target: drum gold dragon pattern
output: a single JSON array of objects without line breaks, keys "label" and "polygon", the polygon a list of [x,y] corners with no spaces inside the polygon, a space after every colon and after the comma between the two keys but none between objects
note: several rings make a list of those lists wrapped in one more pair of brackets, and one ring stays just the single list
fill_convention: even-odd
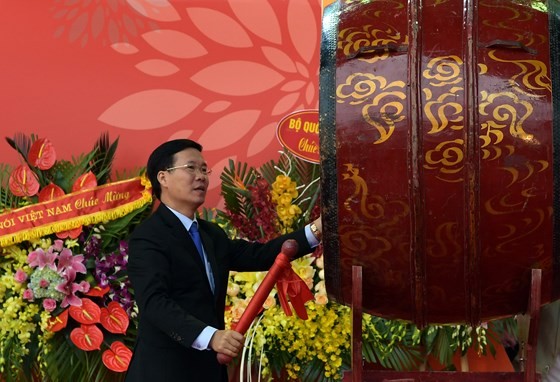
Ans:
[{"label": "drum gold dragon pattern", "polygon": [[526,311],[529,296],[531,268],[543,270],[542,298],[545,303],[558,298],[557,263],[554,253],[554,154],[553,102],[551,46],[558,43],[558,30],[553,30],[551,20],[559,17],[553,1],[457,0],[374,0],[368,1],[340,1],[325,12],[321,61],[321,89],[320,112],[322,180],[327,289],[331,297],[343,303],[351,303],[351,265],[363,265],[363,303],[365,311],[385,317],[406,319],[419,323],[469,322],[474,323]]}]

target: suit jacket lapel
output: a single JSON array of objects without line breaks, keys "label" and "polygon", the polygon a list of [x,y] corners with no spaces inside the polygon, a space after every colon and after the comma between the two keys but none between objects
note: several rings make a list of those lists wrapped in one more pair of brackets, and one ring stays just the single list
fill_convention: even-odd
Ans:
[{"label": "suit jacket lapel", "polygon": [[[168,225],[173,235],[179,239],[187,255],[193,256],[199,267],[200,271],[204,273],[207,277],[205,266],[202,261],[197,249],[189,233],[179,219],[162,203],[158,208],[156,212],[161,216],[165,224]],[[203,247],[212,270],[215,290],[214,296],[215,300],[217,296],[216,290],[217,291],[221,283],[218,276],[218,270],[213,241],[211,237],[204,228],[205,221],[201,224],[199,224],[199,230]],[[211,290],[210,282],[206,276],[208,289]]]},{"label": "suit jacket lapel", "polygon": [[[156,213],[160,215],[163,221],[169,228],[173,236],[179,240],[187,255],[191,256],[196,259],[201,270],[205,272],[204,264],[201,259],[197,249],[189,233],[185,228],[179,219],[162,203],[157,209]],[[202,245],[205,245],[204,240]]]}]

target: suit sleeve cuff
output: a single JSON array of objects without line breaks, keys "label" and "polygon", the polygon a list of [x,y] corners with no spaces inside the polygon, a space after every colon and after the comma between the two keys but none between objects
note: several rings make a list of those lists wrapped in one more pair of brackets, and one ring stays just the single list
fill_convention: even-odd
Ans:
[{"label": "suit sleeve cuff", "polygon": [[314,248],[318,246],[320,242],[319,241],[312,232],[310,228],[310,224],[307,224],[305,227],[305,234],[308,242],[311,248]]}]

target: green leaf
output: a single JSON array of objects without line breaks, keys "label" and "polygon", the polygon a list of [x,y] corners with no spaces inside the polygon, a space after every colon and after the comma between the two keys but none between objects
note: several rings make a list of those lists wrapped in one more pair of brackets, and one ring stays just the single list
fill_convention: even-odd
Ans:
[{"label": "green leaf", "polygon": [[76,180],[87,171],[88,164],[96,153],[93,152],[86,155],[81,155],[76,158],[72,157],[72,161],[62,160],[58,160],[52,168],[48,170],[48,176],[51,181],[63,189],[67,193],[71,193],[73,184]]},{"label": "green leaf", "polygon": [[92,153],[94,153],[91,159],[91,162],[87,171],[91,171],[95,174],[98,184],[101,185],[107,183],[109,179],[115,154],[118,146],[118,138],[112,143],[109,142],[109,135],[106,131],[98,139],[94,146]]},{"label": "green leaf", "polygon": [[97,226],[99,235],[101,236],[102,249],[105,251],[111,251],[118,248],[120,241],[126,239],[131,234],[135,227],[149,215],[151,211],[152,204],[148,203],[142,207],[137,209],[122,217]]},{"label": "green leaf", "polygon": [[378,363],[378,361],[376,357],[375,358],[375,353],[373,347],[373,342],[363,341],[362,344],[362,352],[366,361],[370,363]]},{"label": "green leaf", "polygon": [[34,140],[35,140],[33,134],[31,138],[22,133],[16,133],[13,139],[7,137],[5,138],[8,144],[18,152],[22,157],[29,166],[28,158],[28,154]]},{"label": "green leaf", "polygon": [[146,170],[145,166],[141,166],[143,167],[135,167],[118,171],[118,170],[115,171],[114,176],[115,181],[126,180],[142,175],[145,171]]},{"label": "green leaf", "polygon": [[225,167],[220,177],[222,184],[222,196],[223,194],[225,204],[230,212],[245,216],[249,218],[253,215],[253,208],[250,197],[250,193],[247,187],[255,182],[257,177],[257,172],[253,167],[249,167],[246,163],[239,163],[235,164],[234,160],[229,160],[229,167]]}]

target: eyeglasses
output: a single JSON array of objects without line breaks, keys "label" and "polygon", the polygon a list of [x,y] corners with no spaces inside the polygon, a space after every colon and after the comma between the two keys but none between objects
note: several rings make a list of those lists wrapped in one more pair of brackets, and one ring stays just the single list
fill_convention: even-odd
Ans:
[{"label": "eyeglasses", "polygon": [[197,172],[198,172],[203,175],[207,176],[211,174],[212,170],[207,168],[206,166],[198,166],[191,164],[184,164],[186,165],[175,166],[167,169],[164,171],[171,171],[177,169],[182,169],[186,171],[188,173],[193,175]]}]

